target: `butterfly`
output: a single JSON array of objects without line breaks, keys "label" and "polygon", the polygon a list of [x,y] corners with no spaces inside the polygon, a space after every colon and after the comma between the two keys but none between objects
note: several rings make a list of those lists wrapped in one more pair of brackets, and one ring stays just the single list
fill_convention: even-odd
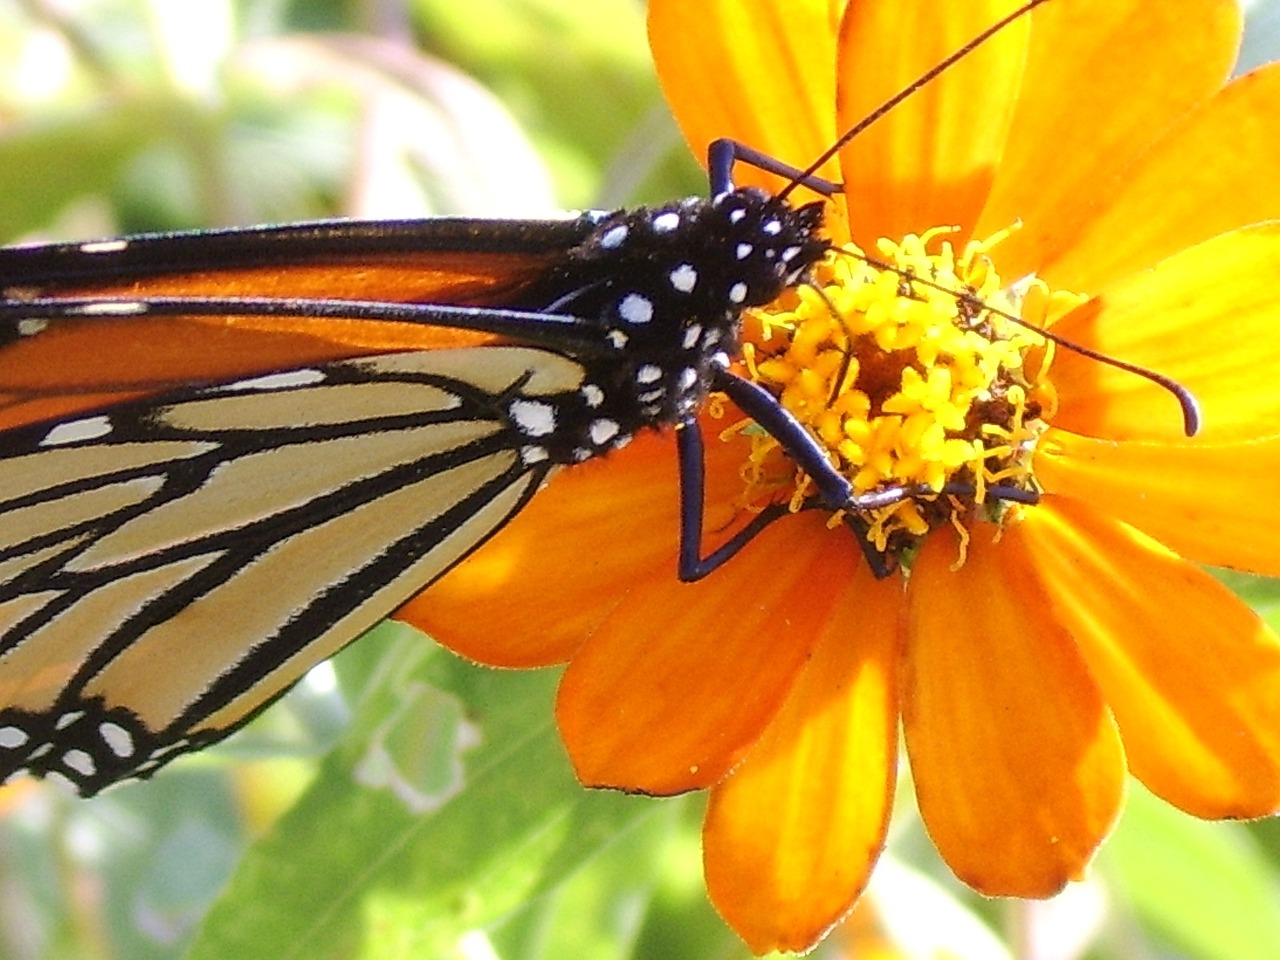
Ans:
[{"label": "butterfly", "polygon": [[[702,556],[702,446],[696,418],[711,392],[725,393],[813,479],[821,507],[846,512],[856,534],[858,512],[914,493],[903,488],[856,496],[809,433],[769,393],[731,371],[742,313],[800,283],[831,246],[822,233],[823,200],[795,205],[789,194],[802,185],[829,196],[840,188],[814,175],[825,158],[800,171],[723,139],[709,151],[710,197],[558,220],[337,221],[0,249],[0,779],[21,771],[68,780],[84,796],[127,778],[147,777],[175,757],[219,740],[260,712],[313,667],[373,626],[487,541],[560,471],[609,454],[646,429],[673,429],[680,457],[679,577],[691,581],[714,572],[784,510],[768,509],[708,556]],[[733,167],[744,160],[790,179],[780,193],[733,186]]]}]

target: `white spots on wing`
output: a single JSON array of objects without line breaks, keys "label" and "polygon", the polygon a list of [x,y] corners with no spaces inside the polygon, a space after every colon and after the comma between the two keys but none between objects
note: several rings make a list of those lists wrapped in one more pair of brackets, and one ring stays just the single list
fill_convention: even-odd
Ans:
[{"label": "white spots on wing", "polygon": [[25,746],[30,741],[30,736],[26,731],[16,726],[9,725],[0,728],[0,748],[12,750]]},{"label": "white spots on wing", "polygon": [[110,418],[104,414],[56,424],[41,440],[40,446],[56,446],[96,439],[110,434],[113,428]]},{"label": "white spots on wing", "polygon": [[217,392],[257,391],[278,390],[313,385],[325,381],[325,372],[309,367],[232,382],[213,389]]},{"label": "white spots on wing", "polygon": [[605,395],[602,389],[596,384],[588,383],[582,386],[580,390],[586,404],[590,409],[598,408],[604,401]]},{"label": "white spots on wing", "polygon": [[80,244],[79,251],[86,254],[95,254],[114,253],[126,249],[129,245],[129,241],[125,239],[111,239]]},{"label": "white spots on wing", "polygon": [[659,386],[659,388],[637,394],[636,399],[639,403],[646,404],[653,404],[662,399],[665,394],[665,388]]},{"label": "white spots on wing", "polygon": [[740,207],[730,212],[728,219],[731,224],[736,224],[742,221],[746,216],[746,211]]},{"label": "white spots on wing", "polygon": [[629,229],[626,224],[619,224],[607,230],[601,237],[599,243],[600,247],[604,249],[617,249],[622,245],[628,235]]},{"label": "white spots on wing", "polygon": [[618,309],[619,316],[626,322],[635,325],[644,324],[650,322],[653,316],[653,305],[651,301],[636,293],[629,293],[619,302]]},{"label": "white spots on wing", "polygon": [[701,325],[695,323],[686,329],[683,336],[682,346],[686,350],[691,350],[696,346],[701,337],[703,329]]},{"label": "white spots on wing", "polygon": [[761,231],[766,235],[771,236],[775,236],[781,233],[782,229],[782,225],[780,221],[776,219],[769,219],[762,224]]},{"label": "white spots on wing", "polygon": [[149,312],[149,305],[143,301],[101,301],[78,306],[67,310],[68,315],[95,316],[125,316],[143,314]]},{"label": "white spots on wing", "polygon": [[697,272],[691,264],[685,263],[678,266],[670,272],[669,279],[673,288],[682,293],[689,293],[696,287],[697,279]]},{"label": "white spots on wing", "polygon": [[65,729],[85,716],[84,710],[76,710],[64,714],[55,722],[55,729],[60,731]]},{"label": "white spots on wing", "polygon": [[666,211],[654,217],[652,221],[652,227],[655,233],[667,233],[676,230],[680,224],[680,218],[679,214],[673,211]]},{"label": "white spots on wing", "polygon": [[752,252],[754,248],[752,244],[744,242],[736,244],[735,251],[735,256],[737,260],[745,260]]},{"label": "white spots on wing", "polygon": [[545,447],[533,445],[522,447],[521,454],[521,458],[524,464],[531,466],[535,464],[547,461],[550,456],[549,452]]},{"label": "white spots on wing", "polygon": [[781,257],[782,263],[789,263],[797,257],[801,252],[801,247],[797,246],[790,246],[783,250]]},{"label": "white spots on wing", "polygon": [[17,333],[21,336],[33,336],[42,332],[49,326],[49,320],[45,318],[28,318],[19,320],[16,325]]},{"label": "white spots on wing", "polygon": [[616,330],[610,330],[606,336],[611,345],[616,349],[623,349],[629,340],[628,336],[624,331]]},{"label": "white spots on wing", "polygon": [[99,735],[110,751],[116,756],[123,759],[132,755],[135,748],[134,740],[129,731],[114,722],[108,721],[99,724]]},{"label": "white spots on wing", "polygon": [[643,384],[653,383],[661,379],[662,375],[662,371],[661,367],[655,364],[644,364],[638,368],[635,377],[637,382]]},{"label": "white spots on wing", "polygon": [[84,777],[91,777],[98,771],[94,759],[88,752],[78,748],[66,751],[62,757],[63,764],[72,771]]},{"label": "white spots on wing", "polygon": [[681,391],[686,391],[692,388],[698,380],[698,375],[695,369],[688,367],[681,371],[678,383]]},{"label": "white spots on wing", "polygon": [[63,789],[79,793],[80,791],[78,785],[72,780],[64,774],[59,771],[54,770],[44,774],[44,778],[46,782],[51,782],[60,784]]},{"label": "white spots on wing", "polygon": [[521,432],[528,436],[535,437],[547,436],[556,430],[556,411],[554,406],[547,402],[525,399],[516,399],[509,406],[510,416]]},{"label": "white spots on wing", "polygon": [[616,420],[602,418],[593,421],[589,428],[589,435],[592,442],[598,446],[602,446],[615,437],[620,432],[620,425]]},{"label": "white spots on wing", "polygon": [[151,753],[150,759],[158,763],[169,756],[182,752],[190,748],[191,744],[190,738],[186,737],[181,737],[161,746],[156,747]]},{"label": "white spots on wing", "polygon": [[745,283],[739,282],[732,285],[728,292],[728,299],[735,304],[742,304],[746,299],[748,291],[748,287]]}]

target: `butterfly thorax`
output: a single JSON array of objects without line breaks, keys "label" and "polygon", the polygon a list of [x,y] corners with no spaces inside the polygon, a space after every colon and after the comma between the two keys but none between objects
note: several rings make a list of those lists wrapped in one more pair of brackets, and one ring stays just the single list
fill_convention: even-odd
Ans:
[{"label": "butterfly thorax", "polygon": [[530,439],[521,452],[526,461],[578,462],[626,444],[639,429],[687,422],[705,400],[717,370],[727,365],[736,348],[743,309],[768,304],[794,283],[827,251],[829,243],[817,235],[822,216],[820,203],[794,208],[756,188],[728,192],[710,200],[693,198],[659,207],[621,211],[600,217],[594,231],[571,254],[555,280],[560,289],[541,308],[589,319],[599,326],[601,348],[578,355],[587,372],[577,393],[535,402],[514,400],[509,414],[516,429]]}]

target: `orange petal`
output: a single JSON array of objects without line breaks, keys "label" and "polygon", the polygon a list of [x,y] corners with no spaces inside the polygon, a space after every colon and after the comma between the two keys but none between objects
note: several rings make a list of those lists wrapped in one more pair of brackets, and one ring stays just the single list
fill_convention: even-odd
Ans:
[{"label": "orange petal", "polygon": [[671,438],[653,434],[641,437],[619,453],[561,471],[519,515],[482,548],[397,612],[396,618],[412,624],[461,655],[486,664],[508,667],[542,666],[567,660],[590,632],[619,601],[630,584],[645,576],[675,578],[678,522],[676,459]]},{"label": "orange petal", "polygon": [[1280,439],[1210,446],[1197,443],[1169,444],[1102,441],[1055,430],[1043,436],[1036,452],[1035,475],[1046,491],[1104,507],[1109,514],[1139,529],[1184,556],[1199,562],[1280,576],[1280,552],[1275,548],[1280,532],[1280,503],[1272,493],[1280,476]]},{"label": "orange petal", "polygon": [[904,731],[924,823],[944,859],[961,879],[984,894],[1041,897],[1056,893],[1069,880],[1079,878],[1118,814],[1124,792],[1124,758],[1115,725],[1069,634],[1048,616],[1047,599],[1034,574],[1033,559],[1012,527],[997,541],[989,524],[973,529],[964,566],[952,573],[959,552],[955,536],[946,530],[935,531],[925,543],[914,566],[909,587],[909,631],[903,699]]},{"label": "orange petal", "polygon": [[840,560],[840,595],[810,660],[782,710],[739,767],[713,789],[704,827],[704,860],[709,894],[722,915],[757,954],[773,950],[801,952],[813,946],[850,908],[864,887],[884,844],[895,781],[897,758],[899,623],[904,601],[899,578],[876,582],[862,563],[854,574],[854,555],[846,552]]},{"label": "orange petal", "polygon": [[1025,78],[996,184],[977,231],[983,237],[1021,220],[1023,227],[1001,244],[996,255],[1001,274],[1012,279],[1037,270],[1042,262],[1062,249],[1099,208],[1103,198],[1138,156],[1170,123],[1223,86],[1235,61],[1241,28],[1236,0],[1188,0],[1174,4],[1152,3],[1147,0],[1054,0],[1036,10]]},{"label": "orange petal", "polygon": [[561,733],[582,783],[664,795],[704,787],[718,782],[756,740],[775,715],[824,629],[848,572],[843,557],[858,550],[845,529],[827,531],[823,517],[810,514],[787,517],[766,529],[746,550],[699,583],[681,584],[672,580],[639,582],[573,659],[560,685],[557,712]]},{"label": "orange petal", "polygon": [[[878,236],[897,238],[940,225],[959,225],[968,233],[984,203],[1005,143],[1018,86],[1030,24],[1024,16],[933,80],[912,93],[843,149],[840,157],[854,241],[871,250]],[[840,31],[838,123],[842,132],[852,127],[967,42],[1019,6],[1020,0],[980,0],[943,4],[930,0],[861,0],[848,6]]]},{"label": "orange petal", "polygon": [[1280,65],[1273,64],[1238,79],[1186,117],[1121,177],[1108,182],[1117,193],[1104,204],[1101,213],[1051,262],[1041,264],[1041,273],[1052,285],[1090,291],[1144,268],[1177,251],[1241,226],[1280,217],[1280,153],[1276,149],[1275,103],[1280,102]]},{"label": "orange petal", "polygon": [[[709,142],[726,136],[799,168],[808,164],[835,140],[835,36],[841,3],[828,0],[704,0],[695,4],[679,0],[651,0],[649,7],[649,37],[662,88],[693,152],[704,163]],[[740,165],[737,180],[777,189],[785,182]]]},{"label": "orange petal", "polygon": [[[1178,382],[1195,396],[1203,410],[1202,443],[1223,443],[1255,439],[1280,433],[1280,303],[1273,278],[1280,275],[1280,223],[1267,223],[1224,234],[1165,259],[1154,268],[1113,285],[1054,325],[1055,333],[1107,355],[1144,366]],[[1114,439],[1170,440],[1183,438],[1182,421],[1172,394],[1148,380],[1060,348],[1049,373],[1061,403],[1053,418],[1054,425],[1077,433]]]},{"label": "orange petal", "polygon": [[1075,637],[1117,720],[1132,772],[1157,795],[1200,817],[1259,817],[1280,808],[1280,639],[1245,605],[1220,583],[1143,535],[1081,502],[1047,497],[1037,509],[1028,511],[1017,532],[1032,553],[1043,585],[1060,617]]},{"label": "orange petal", "polygon": [[[614,454],[563,470],[495,538],[395,614],[465,657],[499,667],[533,667],[565,662],[637,581],[650,577],[670,582],[676,576],[679,521],[678,469],[673,436],[649,432]],[[739,469],[750,441],[737,437],[730,444],[712,439],[733,420],[704,417],[701,424],[706,440],[706,527],[725,531],[746,520],[727,506],[742,490]]]}]

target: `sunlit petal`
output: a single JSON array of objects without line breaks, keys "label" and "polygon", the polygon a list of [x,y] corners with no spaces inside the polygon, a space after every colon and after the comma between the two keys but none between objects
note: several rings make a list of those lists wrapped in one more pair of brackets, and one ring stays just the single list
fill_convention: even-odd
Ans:
[{"label": "sunlit petal", "polygon": [[1109,514],[1140,529],[1183,556],[1204,563],[1280,576],[1280,554],[1276,542],[1276,531],[1280,529],[1280,503],[1271,493],[1280,477],[1280,438],[1224,445],[1177,444],[1103,441],[1055,431],[1043,437],[1037,452],[1036,475],[1046,490],[1104,508]]},{"label": "sunlit petal", "polygon": [[1033,559],[1011,529],[993,543],[993,527],[975,529],[964,566],[952,573],[959,552],[956,538],[939,530],[925,542],[913,569],[909,591],[909,634],[903,694],[904,730],[922,816],[935,845],[957,877],[988,895],[1047,896],[1081,875],[1118,814],[1124,790],[1124,757],[1112,717],[1069,634],[1049,617],[1048,599],[1034,575]]},{"label": "sunlit petal", "polygon": [[978,235],[987,235],[1020,221],[1024,225],[998,249],[1002,273],[1013,278],[1037,270],[1042,263],[1070,245],[1076,232],[1105,206],[1104,199],[1138,156],[1171,122],[1220,88],[1234,65],[1240,32],[1240,13],[1234,0],[1197,0],[1168,4],[1137,0],[1051,0],[1036,10],[1025,78],[1018,100],[1017,111],[988,205],[981,215]]},{"label": "sunlit petal", "polygon": [[1243,603],[1217,581],[1154,542],[1084,503],[1049,497],[1017,530],[1032,553],[1055,612],[1075,637],[1117,720],[1131,770],[1155,793],[1183,809],[1202,817],[1256,817],[1276,812],[1280,798],[1280,640]]},{"label": "sunlit petal", "polygon": [[[939,225],[957,225],[968,234],[984,202],[1005,142],[1019,84],[1030,23],[1024,16],[910,96],[854,139],[840,154],[853,239],[870,249],[880,236],[897,238]],[[1021,5],[1019,0],[979,0],[942,4],[929,0],[864,0],[850,4],[840,31],[838,122],[841,132],[853,127],[947,56]]]},{"label": "sunlit petal", "polygon": [[[396,615],[468,658],[498,667],[530,667],[565,662],[638,580],[672,581],[676,575],[679,509],[675,440],[669,435],[646,434],[607,458],[579,465],[555,476],[514,520],[480,550],[400,610]],[[706,453],[707,494],[712,505],[706,523],[712,531],[732,524],[734,515],[721,507],[742,489],[738,473],[743,445],[708,441]],[[701,423],[705,436],[714,437],[726,424],[708,417]]]},{"label": "sunlit petal", "polygon": [[1272,188],[1280,178],[1280,155],[1270,126],[1280,94],[1280,68],[1273,64],[1240,78],[1192,112],[1121,177],[1106,182],[1115,193],[1071,243],[1039,266],[1040,273],[1056,285],[1090,292],[1218,234],[1250,224],[1280,217],[1280,192]]},{"label": "sunlit petal", "polygon": [[885,840],[897,764],[897,680],[902,590],[897,578],[875,582],[863,564],[855,575],[852,554],[840,561],[841,595],[806,667],[781,712],[738,767],[712,792],[704,829],[704,859],[709,893],[718,909],[756,952],[807,950],[848,910],[865,885]]},{"label": "sunlit petal", "polygon": [[[705,160],[708,143],[718,138],[731,138],[793,166],[805,167],[835,140],[836,132],[832,106],[835,98],[836,26],[844,3],[838,0],[720,0],[692,3],[681,0],[652,0],[649,5],[650,43],[664,93],[696,157]],[[741,165],[736,180],[777,189],[783,182]]]},{"label": "sunlit petal", "polygon": [[774,523],[730,563],[696,584],[680,584],[671,578],[641,581],[573,658],[560,687],[557,711],[561,732],[581,782],[666,795],[715,784],[740,759],[774,717],[831,616],[851,547],[846,530],[827,531],[823,516],[799,515]]},{"label": "sunlit petal", "polygon": [[[1192,393],[1203,409],[1202,443],[1220,443],[1256,439],[1280,432],[1280,335],[1280,298],[1269,279],[1280,275],[1280,223],[1267,223],[1222,235],[1168,257],[1153,268],[1116,283],[1056,324],[1055,333],[1112,357],[1141,365],[1176,381]],[[1148,380],[1063,349],[1054,360],[1052,379],[1061,401],[1053,425],[1078,433],[1119,440],[1132,439],[1174,440],[1183,437],[1182,421],[1173,395]]]}]

